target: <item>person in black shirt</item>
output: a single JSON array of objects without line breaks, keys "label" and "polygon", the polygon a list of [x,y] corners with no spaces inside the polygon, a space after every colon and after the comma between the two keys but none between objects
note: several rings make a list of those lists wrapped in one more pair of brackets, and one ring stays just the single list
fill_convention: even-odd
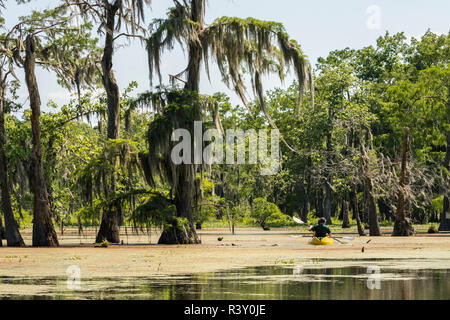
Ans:
[{"label": "person in black shirt", "polygon": [[321,218],[318,220],[318,224],[314,226],[310,226],[310,232],[311,230],[314,234],[314,236],[320,239],[329,236],[327,237],[331,236],[331,231],[328,226],[325,225],[326,221],[326,219],[325,218]]}]

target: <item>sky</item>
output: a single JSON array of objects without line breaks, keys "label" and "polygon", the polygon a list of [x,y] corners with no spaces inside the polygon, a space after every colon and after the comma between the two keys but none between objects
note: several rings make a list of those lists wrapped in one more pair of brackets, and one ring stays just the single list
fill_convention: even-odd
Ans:
[{"label": "sky", "polygon": [[[407,37],[420,38],[428,29],[439,34],[450,32],[450,0],[316,0],[312,1],[292,0],[209,0],[206,12],[206,22],[210,23],[222,16],[250,17],[283,23],[291,38],[297,40],[306,56],[314,67],[318,57],[325,57],[331,51],[348,47],[356,49],[375,44],[378,37],[384,35],[387,30],[391,34],[403,31]],[[139,86],[135,93],[150,90],[146,52],[139,41],[122,41],[114,57],[113,66],[119,85],[122,90],[132,81],[137,81]],[[50,99],[61,105],[67,103],[70,99],[71,93],[57,85],[55,74],[42,70],[37,70],[37,77],[40,90],[43,110],[48,112],[52,110],[46,106]],[[56,5],[58,0],[35,0],[25,5],[16,5],[13,0],[8,0],[6,9],[1,10],[8,27],[15,24],[19,16],[27,15],[31,10],[49,8]],[[171,52],[165,52],[162,59],[162,72],[164,79],[168,79],[168,74],[177,74],[187,67],[187,55],[180,48],[176,48]],[[239,99],[221,83],[221,78],[216,68],[212,68],[211,75],[212,79],[210,83],[204,72],[201,78],[201,93],[208,94],[223,92],[229,94],[233,103],[239,103]],[[153,0],[151,9],[147,8],[146,23],[156,18],[164,18],[167,10],[172,4],[172,0]],[[289,76],[283,84],[275,76],[264,79],[265,90],[289,86],[293,78]],[[28,96],[24,85],[19,92],[19,103],[23,103]],[[23,69],[17,73],[23,80]]]}]

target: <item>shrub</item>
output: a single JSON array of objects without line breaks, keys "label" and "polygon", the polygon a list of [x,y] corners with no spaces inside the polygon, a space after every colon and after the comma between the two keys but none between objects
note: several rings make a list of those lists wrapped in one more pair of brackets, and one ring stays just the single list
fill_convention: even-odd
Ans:
[{"label": "shrub", "polygon": [[276,227],[278,226],[295,225],[295,224],[288,215],[282,213],[276,204],[269,202],[263,198],[254,199],[250,215],[253,220],[264,229],[270,226]]},{"label": "shrub", "polygon": [[255,200],[254,198],[252,205],[251,216],[256,222],[258,224],[263,228],[265,228],[267,220],[271,215],[276,214],[280,212],[279,208],[274,204],[269,202],[265,199],[261,198],[256,198]]},{"label": "shrub", "polygon": [[104,239],[103,240],[100,245],[100,247],[104,247],[104,248],[108,247],[110,243],[109,242],[108,240]]},{"label": "shrub", "polygon": [[428,233],[430,234],[434,234],[439,233],[437,226],[435,224],[431,224],[428,229]]}]

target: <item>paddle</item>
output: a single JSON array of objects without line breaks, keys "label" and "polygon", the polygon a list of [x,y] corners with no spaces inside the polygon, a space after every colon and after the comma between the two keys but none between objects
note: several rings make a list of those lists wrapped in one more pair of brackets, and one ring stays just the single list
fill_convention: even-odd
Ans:
[{"label": "paddle", "polygon": [[337,238],[351,241],[355,239],[356,238],[348,236],[345,236],[341,237],[335,237],[333,238]]},{"label": "paddle", "polygon": [[342,244],[343,244],[345,243],[341,241],[334,237],[330,237],[333,239],[337,241]]},{"label": "paddle", "polygon": [[296,223],[300,224],[304,224],[306,223],[296,217],[294,216],[293,215],[293,219]]}]

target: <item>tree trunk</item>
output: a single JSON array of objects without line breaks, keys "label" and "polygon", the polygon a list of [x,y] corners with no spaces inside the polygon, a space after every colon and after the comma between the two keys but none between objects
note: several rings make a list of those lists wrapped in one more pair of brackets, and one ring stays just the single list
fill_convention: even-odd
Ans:
[{"label": "tree trunk", "polygon": [[[165,244],[193,244],[200,243],[200,240],[196,233],[192,208],[194,197],[195,183],[196,175],[191,165],[182,165],[185,166],[180,174],[180,180],[174,193],[175,193],[175,204],[177,211],[177,216],[181,218],[186,218],[188,222],[188,226],[179,226],[177,221],[170,227],[166,227],[161,236],[158,243]],[[187,71],[187,81],[184,88],[187,91],[199,92],[200,79],[200,66],[202,58],[202,47],[200,41],[189,41],[188,45],[189,61]],[[194,28],[204,29],[204,0],[193,0],[191,3],[191,20],[197,24]]]},{"label": "tree trunk", "polygon": [[231,221],[232,221],[229,213],[229,209],[227,208],[225,209],[227,216],[227,220],[229,227],[230,232],[232,232],[232,228],[231,225],[232,225]]},{"label": "tree trunk", "polygon": [[331,181],[327,178],[324,182],[325,195],[324,206],[324,218],[326,219],[326,223],[331,225],[332,223],[331,217],[332,205],[332,193],[331,184],[330,186]]},{"label": "tree trunk", "polygon": [[1,213],[0,215],[0,243],[1,241],[1,240],[6,239],[5,234],[5,230],[3,224],[3,219]]},{"label": "tree trunk", "polygon": [[26,40],[26,55],[24,67],[25,71],[25,77],[28,90],[31,110],[32,148],[32,172],[34,203],[33,226],[33,237],[32,242],[33,246],[57,246],[59,245],[56,233],[52,222],[50,208],[42,161],[42,157],[40,135],[40,125],[39,121],[40,115],[40,104],[41,104],[38,86],[35,75],[35,47],[33,38],[29,35]]},{"label": "tree trunk", "polygon": [[50,136],[47,143],[46,148],[46,156],[43,163],[45,163],[44,170],[44,177],[46,184],[48,199],[50,206],[50,210],[51,218],[55,219],[55,223],[59,223],[60,217],[57,212],[54,211],[54,191],[51,184],[52,177],[51,168],[54,168],[56,165],[56,155],[57,157],[56,151],[54,147],[55,138],[54,136]]},{"label": "tree trunk", "polygon": [[[120,130],[120,94],[119,90],[112,67],[112,62],[114,51],[114,31],[116,27],[115,15],[119,8],[118,6],[107,4],[106,9],[106,30],[105,43],[102,61],[102,80],[107,96],[107,110],[108,114],[107,131],[107,138],[111,140],[119,139]],[[116,204],[112,203],[108,207],[108,209],[103,212],[101,224],[96,239],[97,244],[105,239],[112,243],[120,243],[120,232],[119,223],[120,213]],[[108,188],[108,195],[114,195],[116,191],[115,171],[111,175]],[[115,168],[117,159],[114,155],[113,159],[110,159],[112,168]]]},{"label": "tree trunk", "polygon": [[[332,156],[331,154],[332,150],[331,137],[331,132],[328,132],[326,140],[326,161],[327,165],[324,182],[325,199],[324,202],[324,217],[328,224],[332,224],[331,218],[332,206],[332,189],[331,187],[332,181],[330,169],[332,160]],[[331,109],[329,107],[329,113],[330,131],[331,129],[332,117],[331,113]]]},{"label": "tree trunk", "polygon": [[196,92],[200,91],[199,90],[200,72],[200,67],[202,56],[202,50],[197,43],[189,43],[189,61],[188,70],[187,81],[185,85],[185,90]]},{"label": "tree trunk", "polygon": [[[202,58],[203,51],[202,46],[200,41],[190,40],[188,44],[189,60],[187,71],[187,81],[185,86],[185,90],[199,92],[200,74],[200,66]],[[201,31],[204,27],[204,0],[192,0],[191,3],[191,20],[197,24],[194,28],[198,28]]]},{"label": "tree trunk", "polygon": [[311,176],[310,171],[312,164],[312,160],[310,155],[308,158],[308,166],[305,172],[306,188],[305,197],[303,205],[302,213],[301,218],[303,222],[307,223],[308,218],[308,214],[310,210],[310,203],[311,183]]},{"label": "tree trunk", "polygon": [[120,243],[120,235],[119,222],[118,224],[119,217],[117,204],[113,202],[108,207],[103,210],[102,219],[99,230],[96,237],[96,243],[100,243],[105,240],[111,243]]},{"label": "tree trunk", "polygon": [[349,212],[349,208],[348,201],[344,199],[342,203],[341,211],[342,213],[342,219],[343,223],[342,224],[342,228],[350,228]]},{"label": "tree trunk", "polygon": [[189,233],[185,226],[183,225],[180,226],[178,223],[178,220],[174,219],[171,222],[171,226],[164,229],[159,239],[158,244],[190,244],[191,242],[190,238]]},{"label": "tree trunk", "polygon": [[392,236],[410,236],[414,234],[414,229],[411,222],[407,217],[407,202],[405,192],[403,189],[407,185],[408,165],[408,158],[410,153],[409,146],[409,129],[405,127],[404,131],[403,148],[401,168],[400,185],[400,190],[398,193],[398,202],[396,215],[396,219]]},{"label": "tree trunk", "polygon": [[[0,86],[0,179],[1,199],[2,209],[5,220],[5,229],[1,224],[0,239],[3,235],[4,230],[4,235],[7,241],[7,245],[11,247],[21,247],[25,246],[24,242],[21,236],[17,222],[15,220],[11,204],[11,196],[9,188],[9,182],[7,162],[4,147],[6,143],[5,122],[4,114],[5,98],[5,87],[3,82]],[[3,72],[0,68],[0,81],[3,81]]]},{"label": "tree trunk", "polygon": [[378,206],[380,213],[381,218],[387,221],[392,221],[393,219],[392,208],[387,203],[385,198],[379,198],[378,201]]},{"label": "tree trunk", "polygon": [[370,236],[381,236],[381,233],[378,220],[378,217],[376,205],[375,198],[373,194],[373,187],[372,180],[368,177],[366,177],[367,199],[368,203],[367,204],[368,216],[369,232]]},{"label": "tree trunk", "polygon": [[[368,204],[367,197],[367,192],[363,182],[363,188],[362,203],[359,207],[359,213],[362,223],[363,221],[363,226],[364,224],[368,224],[368,216],[367,211],[368,213],[367,206],[367,202]],[[364,179],[363,180],[364,182]]]},{"label": "tree trunk", "polygon": [[[447,173],[445,175],[446,188],[444,188],[444,195],[443,210],[441,216],[441,222],[439,227],[439,231],[450,231],[450,214],[449,183],[449,177]],[[447,133],[447,139],[446,154],[444,162],[444,166],[447,170],[447,172],[450,171],[450,130],[448,130]]]},{"label": "tree trunk", "polygon": [[324,210],[323,207],[323,194],[320,189],[316,192],[315,204],[316,212],[316,216],[319,218],[323,217]]},{"label": "tree trunk", "polygon": [[186,219],[188,221],[188,225],[180,224],[176,218],[172,219],[171,224],[164,229],[157,244],[198,244],[200,241],[195,230],[192,206],[194,188],[195,188],[194,182],[195,174],[189,165],[183,165],[184,167],[180,176],[180,180],[178,184],[177,190],[175,190],[175,197],[174,201],[177,212],[177,217]]},{"label": "tree trunk", "polygon": [[366,236],[366,234],[362,225],[359,212],[359,208],[357,196],[357,191],[356,186],[353,186],[352,195],[353,212],[357,222],[357,227],[359,236]]},{"label": "tree trunk", "polygon": [[5,239],[6,239],[5,236],[5,230],[3,224],[3,219],[1,213],[0,216],[0,247],[2,244],[2,240]]},{"label": "tree trunk", "polygon": [[369,229],[370,236],[381,236],[381,233],[379,225],[376,205],[375,198],[373,192],[373,184],[371,175],[370,170],[370,159],[365,150],[365,146],[361,146],[362,154],[362,160],[364,180],[366,195]]},{"label": "tree trunk", "polygon": [[81,219],[79,215],[77,218],[78,230],[78,234],[80,237],[83,232],[83,229]]}]

